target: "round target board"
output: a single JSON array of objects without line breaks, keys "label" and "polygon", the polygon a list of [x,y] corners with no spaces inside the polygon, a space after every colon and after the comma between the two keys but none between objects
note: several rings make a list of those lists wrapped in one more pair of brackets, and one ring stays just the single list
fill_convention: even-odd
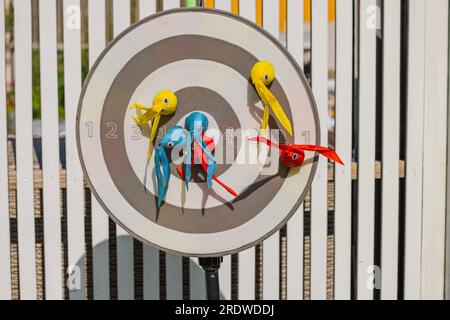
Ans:
[{"label": "round target board", "polygon": [[[260,126],[264,105],[249,78],[251,68],[258,61],[271,61],[276,71],[276,77],[269,89],[277,98],[291,122],[293,135],[284,134],[281,138],[287,143],[319,144],[319,123],[315,103],[305,77],[292,57],[274,37],[250,21],[222,11],[199,8],[168,10],[149,17],[130,27],[113,40],[101,55],[91,70],[84,85],[78,106],[77,127],[78,150],[84,172],[93,194],[112,219],[136,238],[169,252],[189,256],[207,257],[236,253],[258,243],[280,229],[300,206],[312,182],[316,167],[315,153],[307,152],[304,164],[300,167],[291,169],[279,165],[278,161],[268,161],[271,150],[261,144],[248,142]],[[158,208],[158,195],[153,152],[147,164],[150,128],[137,125],[133,117],[137,112],[129,107],[136,102],[151,106],[154,95],[165,89],[173,91],[179,100],[176,113],[167,117],[162,117],[154,144],[156,147],[164,132],[177,125],[183,126],[186,117],[196,111],[202,112],[209,120],[208,132],[224,156],[217,163],[216,177],[235,190],[238,196],[234,198],[216,183],[208,188],[202,167],[192,169],[192,179],[188,188],[176,169],[176,165],[171,163],[170,183],[163,204]],[[269,122],[270,129],[284,129],[272,117]],[[259,161],[250,161],[255,153]]]}]

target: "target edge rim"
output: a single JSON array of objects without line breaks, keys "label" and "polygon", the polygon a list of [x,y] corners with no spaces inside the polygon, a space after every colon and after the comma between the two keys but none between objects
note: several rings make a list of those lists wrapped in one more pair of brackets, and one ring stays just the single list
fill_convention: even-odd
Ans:
[{"label": "target edge rim", "polygon": [[76,121],[75,125],[76,133],[77,152],[86,182],[91,192],[105,212],[114,222],[125,230],[133,237],[146,244],[168,253],[188,257],[212,257],[236,254],[259,244],[281,230],[293,216],[304,201],[307,193],[310,189],[316,173],[318,164],[318,156],[315,155],[308,180],[301,195],[284,219],[271,230],[261,237],[252,242],[234,249],[215,253],[206,253],[202,254],[182,252],[161,246],[143,238],[129,228],[115,216],[115,214],[107,207],[102,199],[98,194],[88,174],[82,153],[80,134],[80,117],[82,109],[84,97],[92,77],[98,66],[106,55],[114,46],[118,42],[130,32],[143,24],[162,16],[184,12],[201,12],[220,15],[228,17],[246,24],[250,27],[261,33],[281,51],[293,66],[303,85],[311,106],[316,128],[316,136],[317,144],[320,144],[321,137],[320,132],[320,122],[318,111],[317,104],[313,95],[311,86],[305,75],[303,70],[289,51],[280,41],[266,30],[247,18],[222,10],[197,7],[199,8],[177,8],[158,12],[138,21],[124,30],[108,43],[99,55],[90,69],[83,84],[77,106]]}]

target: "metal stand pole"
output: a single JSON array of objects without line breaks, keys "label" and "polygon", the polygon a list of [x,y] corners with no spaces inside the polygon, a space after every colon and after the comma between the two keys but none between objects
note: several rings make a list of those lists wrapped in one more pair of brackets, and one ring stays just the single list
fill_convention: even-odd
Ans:
[{"label": "metal stand pole", "polygon": [[222,257],[216,257],[212,258],[199,258],[199,263],[205,272],[206,287],[207,295],[207,300],[220,300],[219,272],[218,272],[223,259]]}]

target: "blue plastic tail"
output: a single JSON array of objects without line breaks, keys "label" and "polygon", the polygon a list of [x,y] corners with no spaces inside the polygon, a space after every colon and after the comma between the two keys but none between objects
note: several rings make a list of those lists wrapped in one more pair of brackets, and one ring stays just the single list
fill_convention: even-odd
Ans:
[{"label": "blue plastic tail", "polygon": [[[160,207],[166,195],[168,188],[170,177],[170,171],[169,162],[167,156],[163,147],[159,145],[156,150],[155,159],[155,166],[158,188],[158,208]],[[162,165],[162,170],[160,169]]]},{"label": "blue plastic tail", "polygon": [[192,136],[189,132],[186,137],[186,160],[185,177],[185,181],[186,187],[188,190],[189,186],[189,182],[191,178],[191,174],[192,156]]}]

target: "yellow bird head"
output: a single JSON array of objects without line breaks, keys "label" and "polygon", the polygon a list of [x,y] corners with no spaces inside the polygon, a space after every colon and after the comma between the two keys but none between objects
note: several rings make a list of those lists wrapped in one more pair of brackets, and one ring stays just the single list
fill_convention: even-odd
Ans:
[{"label": "yellow bird head", "polygon": [[275,77],[275,71],[274,67],[270,62],[264,61],[258,61],[252,68],[250,74],[251,78],[253,82],[254,83],[258,81],[262,81],[266,86],[272,83]]},{"label": "yellow bird head", "polygon": [[176,112],[178,104],[178,100],[176,95],[171,91],[169,90],[163,90],[156,95],[153,100],[153,106],[160,108],[162,116],[163,115],[170,115]]}]

